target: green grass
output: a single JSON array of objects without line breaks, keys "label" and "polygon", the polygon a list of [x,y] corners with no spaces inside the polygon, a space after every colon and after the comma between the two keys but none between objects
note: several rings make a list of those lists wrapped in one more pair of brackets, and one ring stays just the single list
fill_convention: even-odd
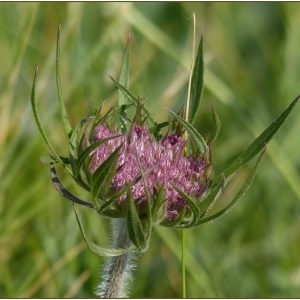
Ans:
[{"label": "green grass", "polygon": [[[39,65],[39,76],[37,84],[38,107],[44,126],[58,153],[67,155],[68,148],[59,116],[55,84],[55,50],[57,27],[61,22],[61,72],[63,91],[69,115],[73,125],[88,115],[89,105],[98,106],[104,99],[108,99],[106,109],[115,104],[118,92],[104,72],[117,77],[128,32],[132,32],[130,81],[131,91],[136,95],[147,98],[148,108],[159,121],[165,120],[168,114],[164,107],[177,111],[186,99],[192,43],[192,12],[197,15],[198,38],[204,28],[205,84],[201,113],[196,125],[202,133],[207,132],[212,124],[210,110],[211,103],[222,119],[222,129],[214,148],[215,166],[217,173],[227,165],[266,127],[278,116],[299,93],[300,3],[88,3],[0,3],[0,126],[1,179],[0,186],[0,296],[5,298],[14,297],[36,298],[45,297],[94,297],[93,291],[98,281],[99,268],[103,260],[90,251],[83,242],[71,205],[53,189],[48,166],[39,164],[39,158],[48,154],[33,119],[29,98],[35,67]],[[256,179],[249,192],[232,211],[214,222],[186,232],[187,297],[255,298],[300,297],[300,230],[300,212],[299,107],[296,107],[288,121],[268,146],[267,154]],[[153,236],[149,251],[142,256],[137,267],[132,297],[170,298],[181,296],[180,231],[159,227]],[[84,209],[80,209],[90,237],[103,245],[108,245],[108,221]],[[224,201],[229,200],[250,169],[244,168],[237,179],[224,194]],[[62,182],[75,194],[84,199],[89,197],[73,183],[70,178],[61,172]]]}]

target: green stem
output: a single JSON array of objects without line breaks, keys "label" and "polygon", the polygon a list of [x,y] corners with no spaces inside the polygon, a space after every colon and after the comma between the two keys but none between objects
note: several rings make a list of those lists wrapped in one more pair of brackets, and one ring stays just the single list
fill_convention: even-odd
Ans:
[{"label": "green stem", "polygon": [[[98,287],[96,294],[102,298],[124,298],[128,297],[128,286],[132,280],[132,272],[134,268],[133,261],[135,257],[136,252],[129,252],[119,256],[111,257],[108,261],[101,275],[101,282]],[[132,243],[129,237],[127,230],[127,225],[125,219],[112,219],[113,231],[112,233],[113,237],[114,248],[120,249],[132,247]]]},{"label": "green stem", "polygon": [[186,296],[186,272],[185,251],[185,231],[186,230],[182,229],[182,247],[181,251],[182,255],[182,296],[185,300]]}]

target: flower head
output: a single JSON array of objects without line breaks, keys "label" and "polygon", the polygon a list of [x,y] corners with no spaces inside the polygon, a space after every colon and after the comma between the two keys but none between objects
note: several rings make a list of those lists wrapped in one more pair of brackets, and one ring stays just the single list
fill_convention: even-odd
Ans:
[{"label": "flower head", "polygon": [[[154,193],[162,187],[164,196],[166,200],[166,212],[163,220],[169,220],[173,221],[177,219],[183,209],[190,210],[188,204],[174,187],[175,186],[187,194],[198,198],[205,190],[207,184],[205,176],[205,169],[206,165],[203,157],[198,155],[184,156],[184,149],[186,142],[183,138],[175,133],[168,133],[161,139],[157,141],[146,126],[139,126],[134,124],[128,136],[117,132],[113,129],[109,129],[106,124],[102,123],[95,128],[93,136],[94,141],[99,141],[106,138],[119,136],[102,144],[91,152],[92,159],[89,169],[90,174],[93,174],[110,155],[121,145],[116,167],[117,171],[110,184],[110,189],[114,192],[118,192],[123,189],[131,182],[136,182],[130,187],[132,195],[137,207],[144,208],[147,201],[146,192],[147,188],[151,200]],[[121,205],[127,199],[124,193],[117,201]],[[141,179],[141,174],[144,174],[144,180]]]}]

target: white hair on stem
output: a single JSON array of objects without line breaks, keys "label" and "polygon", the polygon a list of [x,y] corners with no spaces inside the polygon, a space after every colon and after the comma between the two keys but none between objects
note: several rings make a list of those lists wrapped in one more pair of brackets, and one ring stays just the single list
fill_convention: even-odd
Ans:
[{"label": "white hair on stem", "polygon": [[[100,276],[101,280],[98,286],[96,291],[96,295],[101,298],[127,298],[129,291],[129,287],[133,279],[132,274],[135,267],[135,257],[137,253],[136,251],[117,256],[108,258],[108,260],[103,268]],[[126,219],[113,219],[112,222],[112,241],[114,248],[129,248],[132,243],[128,235],[127,228]]]}]

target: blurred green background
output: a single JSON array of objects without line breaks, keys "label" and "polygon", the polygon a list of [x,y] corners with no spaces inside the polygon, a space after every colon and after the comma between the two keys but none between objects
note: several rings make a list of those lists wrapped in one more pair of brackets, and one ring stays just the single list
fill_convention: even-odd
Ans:
[{"label": "blurred green background", "polygon": [[[218,173],[236,157],[266,127],[277,117],[300,92],[300,3],[228,3],[224,2],[214,3],[146,3],[30,3],[23,3],[0,3],[0,151],[1,155],[0,208],[0,297],[45,298],[68,297],[93,298],[103,260],[89,250],[82,239],[70,202],[59,195],[52,187],[48,166],[39,164],[39,158],[48,154],[35,124],[29,102],[35,66],[40,65],[37,87],[38,108],[45,128],[58,153],[67,156],[68,146],[59,117],[55,83],[55,51],[57,27],[62,24],[61,65],[63,92],[73,126],[89,114],[89,105],[99,106],[102,100],[109,99],[106,109],[115,103],[117,95],[116,89],[105,73],[118,77],[124,47],[128,33],[132,31],[130,89],[135,95],[148,98],[148,108],[160,122],[169,116],[163,106],[176,111],[186,100],[192,45],[192,12],[197,16],[197,42],[203,28],[205,37],[205,91],[197,126],[204,135],[212,126],[210,106],[214,106],[222,120],[222,130],[215,145],[215,167]],[[251,189],[231,212],[211,223],[187,232],[187,297],[261,298],[300,297],[300,169],[299,148],[300,110],[297,106],[288,121],[269,145],[259,173]],[[142,255],[136,269],[132,297],[170,298],[181,297],[180,231],[159,227],[154,233],[149,251]],[[103,245],[109,245],[108,221],[87,210],[79,208],[89,237]],[[222,201],[229,201],[249,170],[246,166],[225,193]],[[65,186],[81,198],[89,199],[62,171],[61,178]]]}]

